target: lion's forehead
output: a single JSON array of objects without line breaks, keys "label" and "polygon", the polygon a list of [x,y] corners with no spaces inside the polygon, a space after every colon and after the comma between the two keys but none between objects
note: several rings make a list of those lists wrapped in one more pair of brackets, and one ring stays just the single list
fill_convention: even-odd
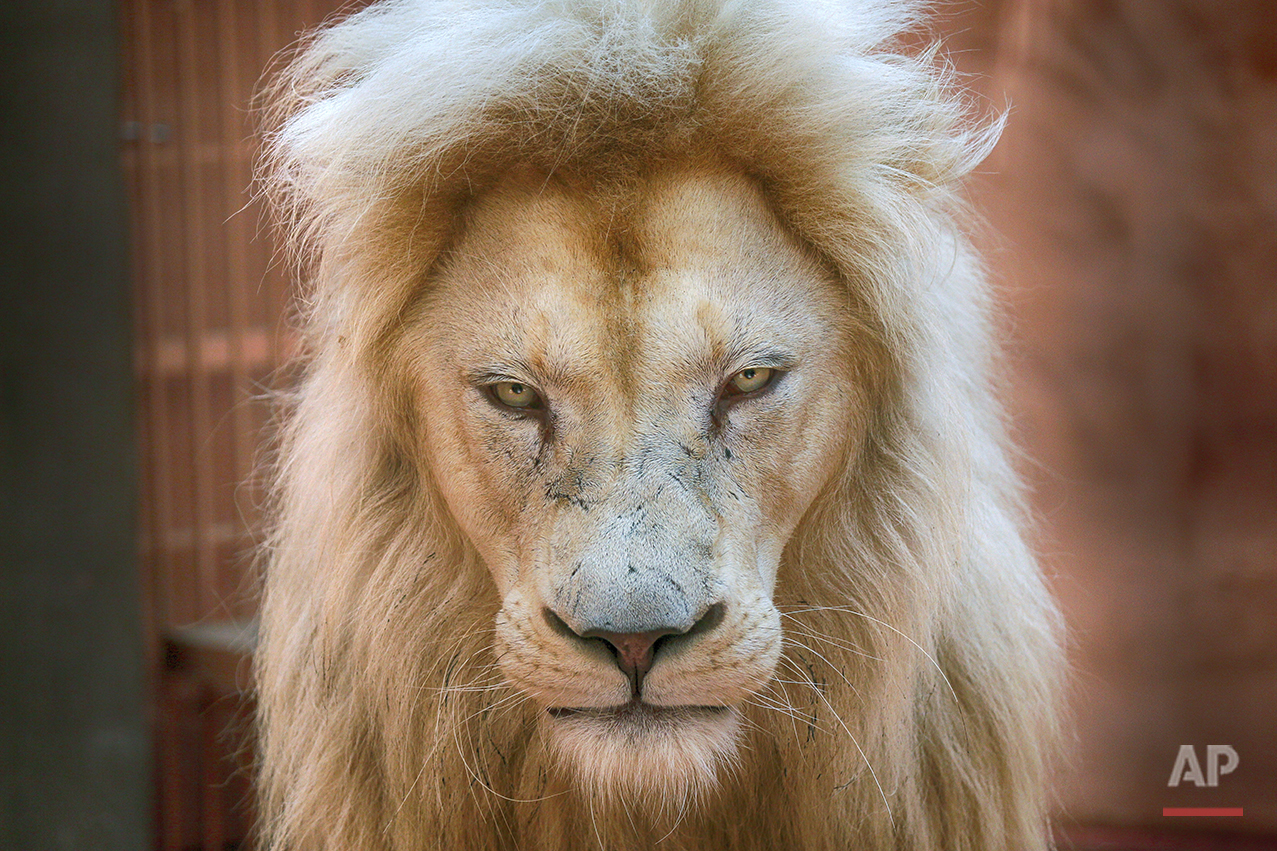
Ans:
[{"label": "lion's forehead", "polygon": [[807,254],[784,233],[757,188],[745,178],[725,173],[690,171],[652,177],[622,202],[551,181],[508,183],[475,202],[443,283],[448,310],[464,314],[463,321],[452,322],[458,349],[467,360],[524,363],[546,380],[577,388],[606,387],[610,399],[618,389],[633,407],[705,382],[705,377],[756,351],[823,339],[822,319],[837,310],[838,293]]}]

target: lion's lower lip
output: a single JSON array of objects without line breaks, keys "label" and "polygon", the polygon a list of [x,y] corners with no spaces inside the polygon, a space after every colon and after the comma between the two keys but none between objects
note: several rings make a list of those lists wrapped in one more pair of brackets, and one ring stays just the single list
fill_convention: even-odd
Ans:
[{"label": "lion's lower lip", "polygon": [[607,707],[553,707],[548,710],[549,714],[556,719],[580,717],[622,721],[639,721],[651,719],[668,719],[689,718],[723,714],[730,711],[728,707],[711,705],[699,706],[660,706],[636,700],[622,705]]}]

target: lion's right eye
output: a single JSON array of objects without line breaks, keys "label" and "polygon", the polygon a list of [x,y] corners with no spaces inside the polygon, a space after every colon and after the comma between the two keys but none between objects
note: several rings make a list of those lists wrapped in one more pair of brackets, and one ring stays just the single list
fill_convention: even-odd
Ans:
[{"label": "lion's right eye", "polygon": [[770,383],[776,370],[765,367],[750,367],[736,374],[730,381],[731,388],[738,393],[745,394],[756,392]]},{"label": "lion's right eye", "polygon": [[523,410],[538,410],[544,407],[543,401],[537,391],[530,386],[521,382],[513,381],[504,381],[488,385],[488,389],[493,398],[502,405],[511,408]]}]

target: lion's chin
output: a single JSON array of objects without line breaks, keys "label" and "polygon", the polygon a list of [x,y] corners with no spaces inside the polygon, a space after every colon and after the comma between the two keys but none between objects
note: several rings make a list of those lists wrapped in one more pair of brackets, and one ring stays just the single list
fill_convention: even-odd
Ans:
[{"label": "lion's chin", "polygon": [[608,797],[618,796],[628,803],[681,806],[717,785],[720,770],[736,761],[741,720],[736,709],[725,706],[689,706],[665,707],[634,701],[622,706],[603,708],[554,708],[547,711],[549,738],[584,789]]}]

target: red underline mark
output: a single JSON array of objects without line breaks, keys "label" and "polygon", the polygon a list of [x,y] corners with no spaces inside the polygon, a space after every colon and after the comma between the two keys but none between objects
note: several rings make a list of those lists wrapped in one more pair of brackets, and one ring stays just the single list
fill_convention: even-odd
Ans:
[{"label": "red underline mark", "polygon": [[1238,808],[1163,808],[1163,816],[1179,817],[1184,816],[1227,817],[1242,817],[1244,808]]}]

